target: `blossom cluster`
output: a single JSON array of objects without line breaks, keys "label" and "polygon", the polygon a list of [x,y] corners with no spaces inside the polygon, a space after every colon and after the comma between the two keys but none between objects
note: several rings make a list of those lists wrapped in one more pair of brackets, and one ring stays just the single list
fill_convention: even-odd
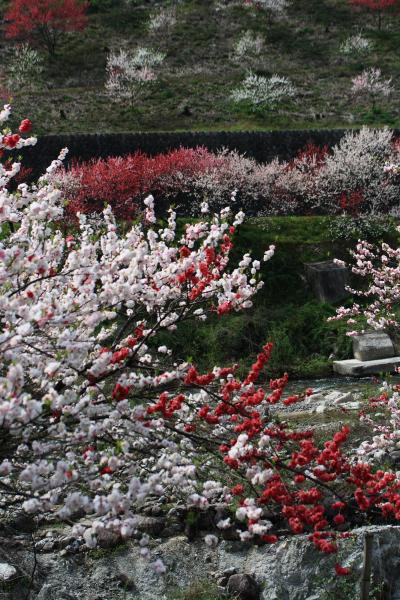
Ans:
[{"label": "blossom cluster", "polygon": [[289,6],[288,0],[244,0],[244,6],[261,10],[265,11],[270,14],[274,16],[279,16],[284,15],[286,11]]},{"label": "blossom cluster", "polygon": [[[132,505],[140,505],[149,496],[158,496],[172,489],[185,497],[196,490],[195,468],[187,451],[188,442],[158,416],[151,419],[147,404],[158,394],[166,394],[171,387],[189,384],[190,365],[172,359],[167,348],[156,344],[159,331],[174,331],[180,321],[190,318],[204,320],[209,309],[221,314],[251,306],[251,298],[263,283],[257,279],[260,263],[246,255],[237,269],[227,270],[232,234],[245,217],[242,212],[231,218],[229,208],[207,221],[188,225],[182,235],[177,232],[176,213],[171,209],[166,224],[155,229],[154,202],[151,196],[145,200],[146,225],[136,224],[122,235],[110,208],[105,209],[100,220],[78,215],[78,225],[68,234],[59,229],[65,208],[62,193],[51,183],[53,174],[60,166],[64,151],[35,186],[20,185],[14,194],[5,187],[10,178],[18,172],[19,164],[1,171],[1,222],[9,232],[0,245],[1,321],[0,349],[2,360],[0,383],[0,503],[7,506],[8,501],[33,514],[56,513],[60,519],[72,520],[83,511],[94,519],[91,528],[77,523],[74,531],[91,547],[106,533],[126,537],[136,531]],[[0,141],[2,149],[15,149],[34,143],[34,138],[23,139],[19,134],[4,133]],[[168,409],[185,416],[192,394],[168,402]],[[24,119],[19,131],[27,132],[32,124]],[[9,116],[9,106],[0,115],[2,122]],[[266,250],[265,259],[271,258],[273,248]],[[214,378],[225,374],[216,368]]]},{"label": "blossom cluster", "polygon": [[400,445],[400,400],[399,393],[400,389],[398,384],[390,385],[388,382],[384,381],[378,393],[370,399],[368,405],[361,413],[361,421],[370,428],[373,434],[371,439],[365,440],[361,443],[358,449],[358,454],[364,459],[371,459],[375,462],[380,463],[390,461],[390,453],[399,449]]},{"label": "blossom cluster", "polygon": [[157,32],[163,29],[168,29],[172,27],[176,24],[176,7],[169,7],[165,8],[163,7],[152,13],[149,20],[148,26],[149,30],[153,32]]},{"label": "blossom cluster", "polygon": [[263,37],[249,30],[246,30],[237,41],[234,47],[233,56],[233,60],[239,62],[244,60],[248,60],[260,55],[263,49],[264,45]]}]

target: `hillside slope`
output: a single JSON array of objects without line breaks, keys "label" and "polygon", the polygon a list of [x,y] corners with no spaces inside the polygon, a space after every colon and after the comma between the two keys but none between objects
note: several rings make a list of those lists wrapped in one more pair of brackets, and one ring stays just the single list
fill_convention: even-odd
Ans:
[{"label": "hillside slope", "polygon": [[[17,116],[28,115],[37,123],[40,132],[75,132],[198,129],[254,129],[358,126],[363,123],[396,126],[400,124],[399,98],[400,94],[400,16],[386,16],[381,32],[373,18],[350,9],[346,0],[291,0],[287,16],[269,21],[263,13],[243,7],[239,1],[219,0],[178,0],[174,2],[150,0],[97,0],[98,7],[90,8],[90,25],[84,32],[70,36],[62,45],[55,59],[49,62],[44,51],[45,67],[43,84],[38,89],[27,91],[12,89],[8,81],[10,63],[15,52],[15,43],[5,39],[3,29],[0,52],[0,82],[4,101],[12,94]],[[106,62],[109,51],[120,47],[135,49],[139,45],[156,49],[167,54],[159,78],[136,102],[118,101],[105,93]],[[234,104],[230,98],[231,91],[243,80],[249,68],[259,74],[269,76],[275,73],[289,78],[299,91],[296,98],[274,110],[254,112]],[[350,91],[352,78],[367,67],[381,67],[384,77],[393,77],[394,92],[390,98],[379,103],[373,111],[368,101],[356,102]],[[341,43],[361,29],[374,46],[372,51],[362,58],[346,57],[339,53]],[[260,54],[252,59],[233,60],[234,46],[246,30],[261,37],[263,44]],[[150,32],[148,25],[151,14],[158,8],[174,5],[176,9],[176,24]],[[2,0],[0,9],[3,14],[10,2]]]}]

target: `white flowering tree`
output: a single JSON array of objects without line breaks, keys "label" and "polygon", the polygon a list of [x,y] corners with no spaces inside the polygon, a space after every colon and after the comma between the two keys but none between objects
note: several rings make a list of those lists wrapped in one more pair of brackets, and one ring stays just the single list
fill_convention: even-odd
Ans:
[{"label": "white flowering tree", "polygon": [[152,48],[140,47],[134,51],[130,51],[122,49],[118,51],[112,51],[108,57],[106,69],[107,73],[106,90],[113,99],[128,99],[132,102],[137,99],[142,92],[150,84],[158,78],[157,69],[162,63],[165,57],[163,53],[155,51]]},{"label": "white flowering tree", "polygon": [[31,89],[39,87],[43,82],[44,62],[38,51],[30,47],[27,43],[16,46],[14,54],[7,63],[8,77],[8,84],[11,89]]},{"label": "white flowering tree", "polygon": [[296,88],[288,78],[276,74],[268,78],[250,72],[240,86],[231,93],[232,100],[236,103],[244,103],[248,104],[255,109],[267,110],[276,108],[281,102],[295,97],[297,93]]},{"label": "white flowering tree", "polygon": [[372,41],[366,37],[360,32],[345,39],[342,43],[339,48],[340,53],[346,57],[350,58],[354,57],[358,57],[369,54],[373,49],[374,45]]},{"label": "white flowering tree", "polygon": [[148,25],[149,30],[152,32],[159,32],[160,30],[164,30],[169,31],[176,23],[176,7],[173,6],[169,7],[162,7],[151,13]]},{"label": "white flowering tree", "polygon": [[252,62],[256,57],[260,55],[264,46],[263,37],[249,30],[243,33],[237,41],[233,49],[233,53],[232,57],[234,61],[240,63],[244,61]]},{"label": "white flowering tree", "polygon": [[286,11],[290,5],[290,2],[287,0],[244,0],[244,6],[257,9],[263,11],[268,15],[270,19],[274,17],[280,17],[285,15]]},{"label": "white flowering tree", "polygon": [[352,85],[351,92],[357,96],[363,96],[369,99],[372,104],[372,109],[375,109],[378,99],[382,98],[386,98],[393,93],[392,78],[384,79],[379,68],[371,68],[365,70],[359,75],[352,79]]}]

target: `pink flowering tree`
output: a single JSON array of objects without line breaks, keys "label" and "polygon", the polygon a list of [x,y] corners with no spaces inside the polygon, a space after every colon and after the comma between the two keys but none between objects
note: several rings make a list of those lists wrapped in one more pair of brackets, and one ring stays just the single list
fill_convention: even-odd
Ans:
[{"label": "pink flowering tree", "polygon": [[[361,283],[357,289],[349,289],[358,300],[351,306],[337,308],[337,315],[331,320],[344,320],[348,326],[348,336],[354,336],[371,329],[390,333],[392,339],[398,340],[400,325],[400,283],[399,279],[400,267],[400,248],[394,248],[383,242],[379,248],[360,240],[352,254],[352,271]],[[382,387],[370,399],[360,414],[361,423],[369,428],[370,434],[360,444],[357,450],[358,458],[372,465],[395,464],[392,459],[393,453],[398,452],[400,441],[400,385],[383,382]],[[400,516],[400,502],[389,498],[381,506],[384,515],[388,518],[394,516],[397,520]],[[386,172],[391,176],[398,177],[398,165],[387,165]],[[343,261],[336,262],[344,265]]]},{"label": "pink flowering tree", "polygon": [[[384,504],[400,505],[399,482],[395,473],[378,469],[344,446],[351,432],[346,426],[320,444],[311,429],[294,427],[273,414],[273,405],[287,406],[302,401],[311,393],[285,396],[287,374],[263,387],[258,383],[273,347],[265,345],[247,375],[240,379],[236,365],[200,374],[195,366],[173,357],[168,347],[159,343],[158,334],[169,330],[171,336],[183,320],[203,321],[211,310],[219,315],[250,307],[254,293],[260,288],[260,262],[246,254],[235,268],[227,268],[234,234],[244,217],[243,212],[231,217],[229,209],[188,225],[179,234],[173,209],[165,223],[156,225],[153,197],[145,199],[145,222],[134,224],[124,233],[108,207],[100,217],[78,214],[78,225],[65,233],[62,228],[65,201],[52,176],[65,155],[65,151],[33,188],[21,183],[13,194],[6,186],[19,169],[19,164],[1,168],[0,216],[4,235],[0,243],[1,326],[0,421],[0,508],[19,509],[43,519],[51,515],[70,524],[89,549],[104,541],[124,539],[137,534],[137,515],[144,503],[160,496],[177,499],[193,510],[206,510],[217,504],[228,512],[216,519],[215,532],[231,528],[241,540],[257,539],[260,543],[274,543],[280,535],[307,533],[316,548],[327,555],[336,554],[340,538],[348,536],[343,527],[381,517]],[[0,141],[2,151],[33,144],[35,140],[5,131]],[[140,539],[142,556],[151,558],[147,535]],[[209,533],[205,542],[212,545],[218,542],[217,534]],[[166,568],[158,559],[151,564],[161,574]],[[336,562],[336,573],[344,576],[350,571]],[[21,133],[29,131],[30,121],[24,120],[20,127]],[[270,259],[275,248],[265,248],[264,260]],[[0,115],[3,122],[8,116],[8,106]],[[396,511],[386,512],[389,518],[397,519]]]},{"label": "pink flowering tree", "polygon": [[[368,329],[383,330],[396,334],[399,330],[400,326],[399,310],[400,306],[400,248],[392,248],[388,243],[382,243],[379,249],[372,244],[365,241],[359,241],[355,250],[350,252],[353,260],[351,267],[353,274],[360,278],[363,285],[358,289],[348,289],[359,301],[347,308],[341,307],[337,310],[337,315],[331,319],[340,320],[345,320],[349,326],[349,335],[355,335]],[[339,265],[345,262],[336,260]]]},{"label": "pink flowering tree", "polygon": [[352,86],[351,90],[354,95],[367,97],[371,101],[373,111],[379,98],[386,98],[393,93],[393,88],[391,84],[392,80],[391,78],[384,80],[380,68],[371,68],[365,70],[359,75],[352,79]]}]

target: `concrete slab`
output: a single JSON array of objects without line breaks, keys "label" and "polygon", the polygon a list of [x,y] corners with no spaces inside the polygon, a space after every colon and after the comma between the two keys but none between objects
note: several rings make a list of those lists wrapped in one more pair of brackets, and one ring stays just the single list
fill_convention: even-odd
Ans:
[{"label": "concrete slab", "polygon": [[322,261],[324,262],[305,263],[305,271],[306,277],[312,288],[317,298],[322,302],[334,303],[341,301],[349,296],[349,292],[345,289],[349,282],[349,272],[347,267],[337,265],[334,261]]},{"label": "concrete slab", "polygon": [[341,375],[352,376],[356,377],[360,376],[378,374],[384,372],[394,372],[396,367],[400,367],[400,356],[395,357],[368,361],[362,361],[355,359],[346,360],[333,362],[333,371]]}]

